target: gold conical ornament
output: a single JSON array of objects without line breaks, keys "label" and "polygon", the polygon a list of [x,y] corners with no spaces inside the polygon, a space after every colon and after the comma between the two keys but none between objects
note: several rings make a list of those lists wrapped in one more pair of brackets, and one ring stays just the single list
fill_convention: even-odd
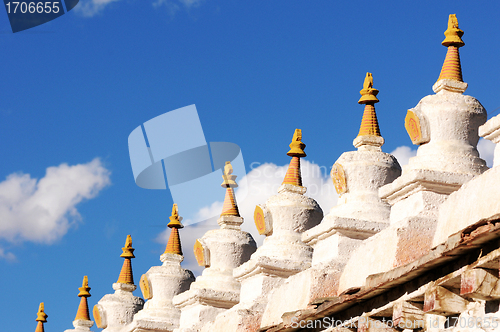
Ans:
[{"label": "gold conical ornament", "polygon": [[128,284],[134,285],[132,268],[131,263],[131,259],[135,257],[133,253],[134,249],[132,246],[132,240],[131,235],[127,235],[127,237],[125,245],[122,249],[123,253],[119,256],[124,258],[124,261],[117,283]]},{"label": "gold conical ornament", "polygon": [[89,313],[87,298],[91,296],[89,292],[91,288],[88,285],[88,277],[84,276],[82,284],[82,287],[79,288],[80,293],[77,295],[81,298],[76,317],[75,316],[75,321],[78,320],[84,320],[91,321]]},{"label": "gold conical ornament", "polygon": [[438,81],[442,79],[448,79],[463,82],[460,58],[459,53],[459,48],[465,45],[461,38],[465,32],[458,28],[458,21],[455,14],[450,14],[448,24],[448,28],[444,33],[446,37],[442,44],[448,48],[447,52]]},{"label": "gold conical ornament", "polygon": [[300,187],[302,187],[302,180],[300,166],[300,158],[306,156],[304,150],[306,146],[302,141],[302,134],[301,129],[296,129],[293,136],[292,141],[290,145],[290,149],[286,155],[293,157],[291,161],[288,168],[283,181],[282,184],[288,184]]},{"label": "gold conical ornament", "polygon": [[35,332],[44,332],[44,324],[45,322],[46,324],[48,315],[44,312],[44,302],[40,303],[38,313],[37,311],[37,316],[36,321],[38,322],[37,325]]},{"label": "gold conical ornament", "polygon": [[363,89],[361,90],[360,91],[361,97],[358,102],[360,104],[373,104],[379,102],[379,101],[376,96],[379,92],[378,90],[373,88],[373,77],[371,73],[367,72],[363,85]]},{"label": "gold conical ornament", "polygon": [[237,205],[233,188],[239,187],[235,180],[237,176],[232,174],[233,170],[231,163],[227,161],[224,168],[223,181],[224,182],[220,185],[224,188],[226,188],[226,192],[222,210],[221,216],[233,216],[240,217],[239,211]]},{"label": "gold conical ornament", "polygon": [[182,249],[178,229],[184,227],[181,223],[182,217],[179,216],[178,212],[178,208],[177,204],[173,204],[172,215],[168,218],[170,218],[170,222],[167,226],[171,228],[171,231],[167,245],[164,253],[168,253],[180,255],[182,256]]},{"label": "gold conical ornament", "polygon": [[172,209],[172,213],[170,217],[169,216],[170,221],[168,225],[167,226],[171,228],[181,228],[185,227],[181,224],[182,217],[179,217],[177,204],[174,203]]},{"label": "gold conical ornament", "polygon": [[357,148],[363,147],[363,149],[375,149],[380,150],[380,147],[384,144],[384,140],[381,136],[380,130],[374,104],[380,101],[376,96],[379,92],[378,90],[373,88],[373,75],[367,71],[362,90],[360,91],[361,97],[358,102],[360,104],[365,104],[364,111],[358,135],[352,144]]},{"label": "gold conical ornament", "polygon": [[447,46],[447,53],[438,79],[433,87],[433,91],[437,93],[442,90],[446,90],[448,91],[462,93],[466,90],[468,85],[463,80],[461,64],[459,52],[459,48],[465,45],[461,37],[462,37],[464,33],[458,26],[458,21],[455,14],[450,14],[448,22],[448,27],[444,34],[445,34],[445,38],[441,45]]}]

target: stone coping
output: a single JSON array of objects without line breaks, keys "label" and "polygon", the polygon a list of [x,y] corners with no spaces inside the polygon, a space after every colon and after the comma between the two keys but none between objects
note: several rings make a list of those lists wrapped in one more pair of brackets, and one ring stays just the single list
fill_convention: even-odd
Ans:
[{"label": "stone coping", "polygon": [[499,143],[500,129],[500,115],[498,115],[490,119],[483,125],[479,127],[479,136],[480,136],[491,141],[495,143]]},{"label": "stone coping", "polygon": [[448,79],[440,79],[434,84],[432,88],[433,90],[436,94],[441,91],[444,90],[452,92],[461,93],[465,92],[468,86],[469,85],[465,82],[461,82],[456,80]]},{"label": "stone coping", "polygon": [[[178,327],[179,323],[180,314],[181,314],[180,310],[174,307],[169,308],[153,308],[155,309],[148,308],[148,312],[146,314],[144,311],[140,311],[135,315],[132,323],[124,330],[121,332],[147,332],[164,331],[167,329],[172,330]],[[144,315],[138,315],[142,312]]]},{"label": "stone coping", "polygon": [[129,292],[131,293],[136,290],[137,286],[134,284],[117,283],[113,283],[112,287],[115,291],[122,292]]},{"label": "stone coping", "polygon": [[262,273],[271,276],[286,278],[311,267],[311,262],[296,262],[288,260],[280,260],[263,256],[256,256],[258,257],[253,257],[248,261],[233,270],[233,276],[239,281],[241,281],[252,276]]},{"label": "stone coping", "polygon": [[240,225],[245,221],[242,217],[226,215],[224,215],[219,217],[217,221],[218,225],[222,227],[223,228],[228,228],[238,230],[240,230]]},{"label": "stone coping", "polygon": [[180,265],[180,264],[184,259],[184,257],[183,256],[178,254],[168,253],[165,252],[160,256],[160,260],[163,264],[164,262],[163,266],[172,264],[173,265]]},{"label": "stone coping", "polygon": [[218,308],[228,309],[239,303],[239,292],[225,291],[219,291],[211,289],[203,288],[191,288],[189,290],[179,294],[174,297],[172,301],[175,306],[180,309],[190,305],[198,304],[210,306]]},{"label": "stone coping", "polygon": [[307,244],[312,245],[316,244],[320,240],[324,239],[336,233],[339,233],[347,237],[355,239],[365,239],[381,231],[389,226],[389,222],[385,223],[373,222],[359,219],[340,217],[332,215],[327,215],[320,224],[302,233],[302,241]]},{"label": "stone coping", "polygon": [[442,171],[434,170],[410,169],[407,173],[403,174],[391,183],[383,186],[379,190],[379,195],[381,199],[388,201],[391,206],[395,204],[395,203],[408,197],[415,193],[422,191],[429,191],[440,194],[450,194],[459,189],[462,185],[475,177],[475,175]]}]

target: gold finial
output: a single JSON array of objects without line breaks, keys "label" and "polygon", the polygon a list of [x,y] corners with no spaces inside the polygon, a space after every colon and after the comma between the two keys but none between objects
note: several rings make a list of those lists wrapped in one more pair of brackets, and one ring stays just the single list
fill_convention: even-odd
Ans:
[{"label": "gold finial", "polygon": [[384,139],[381,137],[380,130],[376,114],[374,103],[379,101],[376,97],[379,91],[373,88],[373,77],[371,73],[367,73],[364,81],[363,88],[360,92],[362,96],[358,102],[361,104],[365,104],[364,111],[359,132],[353,143],[354,146],[359,149],[375,149],[380,150],[380,148],[384,143]]},{"label": "gold finial", "polygon": [[41,302],[39,306],[39,311],[38,309],[37,317],[36,321],[45,323],[46,322],[47,322],[46,318],[49,316],[44,312],[44,302]]},{"label": "gold finial", "polygon": [[232,174],[233,172],[233,168],[230,162],[231,161],[226,161],[224,168],[224,174],[222,175],[223,179],[223,183],[220,185],[224,188],[233,188],[238,187],[237,182],[236,184],[235,180],[237,176]]},{"label": "gold finial", "polygon": [[175,218],[175,220],[177,220],[179,216],[178,213],[178,207],[176,203],[174,203],[172,208],[172,212],[171,216]]},{"label": "gold finial", "polygon": [[183,228],[183,225],[181,223],[182,217],[179,216],[178,212],[178,208],[177,204],[173,204],[172,212],[172,216],[168,218],[172,221],[169,222],[168,227],[172,228],[166,248],[164,252],[165,253],[177,254],[182,256],[182,251],[179,233],[178,230],[179,228]]},{"label": "gold finial", "polygon": [[81,299],[80,302],[75,319],[75,321],[80,320],[85,320],[90,321],[89,311],[88,306],[87,298],[91,296],[89,292],[91,288],[88,285],[88,277],[84,276],[82,284],[82,287],[78,288],[80,292],[78,295]]},{"label": "gold finial", "polygon": [[119,256],[125,258],[122,267],[117,283],[128,284],[134,284],[133,280],[133,276],[131,263],[131,259],[135,257],[133,253],[134,249],[132,246],[132,240],[131,235],[127,235],[127,237],[125,245],[122,249],[123,253]]},{"label": "gold finial", "polygon": [[169,217],[170,221],[168,225],[167,226],[171,228],[181,228],[185,227],[181,224],[182,217],[179,216],[178,212],[178,208],[177,204],[174,203],[172,209],[172,215]]},{"label": "gold finial", "polygon": [[373,104],[379,102],[379,101],[376,96],[377,95],[379,91],[378,90],[373,88],[373,77],[371,73],[367,72],[364,82],[363,87],[364,88],[360,91],[361,97],[358,102],[360,104]]},{"label": "gold finial", "polygon": [[447,47],[447,53],[439,76],[437,82],[433,85],[433,90],[436,94],[443,89],[448,91],[462,93],[467,89],[467,84],[463,80],[459,50],[460,47],[465,45],[461,38],[463,31],[458,28],[458,21],[455,14],[449,15],[448,28],[444,33],[446,37],[442,44]]},{"label": "gold finial", "polygon": [[300,157],[305,157],[306,153],[302,150],[307,146],[302,142],[302,134],[301,129],[296,129],[294,133],[292,141],[290,145],[291,150],[286,154],[292,157],[288,168],[282,183],[284,185],[293,185],[298,187],[302,187],[302,180],[300,168]]},{"label": "gold finial", "polygon": [[461,38],[465,32],[460,29],[459,30],[458,21],[456,15],[457,14],[450,14],[449,17],[447,30],[444,32],[445,38],[442,43],[442,45],[447,46],[445,47],[452,46],[461,47],[465,45],[465,44]]},{"label": "gold finial", "polygon": [[238,187],[238,186],[235,180],[237,176],[232,174],[233,173],[233,169],[230,161],[227,161],[224,168],[223,183],[220,185],[224,188],[226,188],[226,192],[222,210],[221,216],[227,215],[240,217],[239,212],[236,202],[233,188]]},{"label": "gold finial", "polygon": [[44,302],[40,303],[39,310],[37,314],[37,318],[36,321],[38,322],[37,325],[35,332],[44,332],[44,323],[48,321],[45,319],[49,316],[44,312]]},{"label": "gold finial", "polygon": [[91,296],[89,292],[91,288],[88,285],[88,277],[86,276],[84,276],[82,284],[82,287],[78,288],[80,292],[78,295],[80,297],[89,297]]},{"label": "gold finial", "polygon": [[134,248],[132,248],[132,240],[131,235],[127,235],[125,246],[125,247],[122,248],[123,253],[119,256],[121,257],[126,258],[135,258],[134,253],[133,255]]},{"label": "gold finial", "polygon": [[302,136],[301,129],[296,129],[293,136],[292,141],[290,145],[290,151],[288,151],[287,155],[293,157],[305,157],[307,156],[305,152],[303,151],[306,146],[301,140],[302,140]]},{"label": "gold finial", "polygon": [[[358,132],[358,136],[381,136],[379,127],[378,122],[375,111],[374,103],[379,101],[375,96],[379,91],[373,88],[373,77],[371,73],[367,73],[364,81],[363,90],[361,90],[362,98],[357,102],[365,105],[365,110],[363,115],[359,133]],[[369,99],[373,97],[376,101]]]}]

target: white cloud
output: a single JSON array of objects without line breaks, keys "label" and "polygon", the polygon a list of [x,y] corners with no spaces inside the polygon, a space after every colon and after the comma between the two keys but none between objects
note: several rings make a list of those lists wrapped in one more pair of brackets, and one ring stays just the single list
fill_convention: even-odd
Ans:
[{"label": "white cloud", "polygon": [[87,17],[91,17],[102,12],[106,6],[107,6],[113,2],[118,1],[119,0],[80,0],[77,6],[74,8],[75,12],[76,12],[83,16]]},{"label": "white cloud", "polygon": [[157,0],[153,2],[153,7],[157,8],[162,6],[166,7],[170,14],[172,15],[176,13],[177,11],[181,9],[181,6],[188,10],[192,8],[198,7],[205,0]]},{"label": "white cloud", "polygon": [[[89,163],[70,166],[66,164],[47,168],[45,176],[40,179],[31,178],[30,174],[15,173],[8,176],[0,185],[0,239],[13,243],[27,241],[50,244],[64,236],[70,227],[81,218],[75,206],[85,199],[90,199],[96,196],[102,188],[110,184],[110,173],[101,163],[99,159],[95,159]],[[0,249],[0,258],[10,254]]]},{"label": "white cloud", "polygon": [[[237,181],[240,185],[236,191],[236,196],[240,215],[245,219],[241,229],[251,233],[259,246],[263,243],[264,236],[259,235],[253,221],[253,213],[257,204],[264,204],[269,197],[276,194],[284,178],[288,165],[280,166],[270,163],[254,163],[250,172],[242,179]],[[329,176],[330,167],[319,166],[306,160],[301,160],[301,171],[303,179],[303,185],[308,188],[305,195],[315,199],[321,207],[325,216],[336,203],[338,196]],[[200,273],[203,268],[197,266],[192,250],[195,240],[201,237],[209,230],[218,228],[216,221],[222,210],[224,194],[221,189],[221,199],[197,212],[197,217],[204,219],[211,218],[204,222],[189,225],[180,233],[185,259],[185,268],[189,269],[195,273]],[[167,229],[158,236],[157,241],[166,245],[171,229]],[[243,199],[237,199],[244,192]],[[182,211],[178,212],[182,215]]]},{"label": "white cloud", "polygon": [[[78,4],[73,10],[82,16],[87,17],[92,17],[96,15],[100,14],[112,3],[120,0],[80,0]],[[172,15],[174,14],[182,8],[189,9],[198,7],[206,0],[153,0],[153,8],[163,7],[167,8],[168,12]]]},{"label": "white cloud", "polygon": [[[215,216],[219,216],[222,210],[223,202],[224,201],[215,201],[209,206],[204,207],[198,211],[196,213],[193,219],[196,220],[208,221],[214,217]],[[186,224],[191,224],[191,222],[187,220],[183,222]],[[222,189],[221,192],[223,192]]]},{"label": "white cloud", "polygon": [[16,257],[13,253],[9,252],[7,252],[2,248],[0,246],[0,259],[4,259],[11,262],[16,261]]},{"label": "white cloud", "polygon": [[410,147],[406,146],[402,146],[398,147],[389,154],[392,154],[397,159],[401,167],[408,164],[410,158],[416,156],[417,152],[417,150],[412,150]]},{"label": "white cloud", "polygon": [[481,158],[485,160],[487,164],[487,166],[491,168],[493,166],[493,162],[495,145],[494,143],[488,140],[481,138],[480,139],[477,146],[478,150]]},{"label": "white cloud", "polygon": [[196,7],[200,5],[204,0],[178,0],[179,2],[188,8],[191,7]]}]

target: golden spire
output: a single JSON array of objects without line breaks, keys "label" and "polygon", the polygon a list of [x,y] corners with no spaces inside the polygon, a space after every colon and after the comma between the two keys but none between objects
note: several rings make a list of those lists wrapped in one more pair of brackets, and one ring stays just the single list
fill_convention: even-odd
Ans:
[{"label": "golden spire", "polygon": [[131,263],[131,259],[135,257],[133,253],[134,249],[132,246],[132,240],[131,235],[127,235],[127,237],[125,245],[122,249],[123,253],[119,256],[124,258],[124,262],[118,279],[117,283],[130,284],[134,285],[133,276]]},{"label": "golden spire", "polygon": [[371,146],[379,149],[384,143],[384,141],[381,135],[374,104],[380,101],[376,97],[379,91],[373,88],[373,77],[371,73],[367,72],[364,82],[362,91],[360,91],[361,97],[358,102],[360,104],[365,104],[365,106],[359,132],[353,143],[356,148],[363,146]]},{"label": "golden spire", "polygon": [[302,140],[302,134],[301,129],[296,129],[293,136],[292,141],[289,145],[291,149],[287,153],[288,156],[295,157],[305,157],[307,156],[305,152],[303,151],[306,146],[301,140]]},{"label": "golden spire", "polygon": [[232,174],[233,173],[233,169],[230,161],[227,161],[224,168],[223,181],[224,182],[220,185],[224,188],[226,188],[226,192],[222,210],[221,216],[234,216],[238,217],[240,216],[235,197],[233,188],[238,187],[238,186],[235,180],[237,176]]},{"label": "golden spire", "polygon": [[36,321],[38,322],[37,324],[36,331],[34,332],[44,332],[44,325],[42,325],[48,321],[45,319],[49,316],[44,312],[44,302],[40,303]]},{"label": "golden spire", "polygon": [[379,92],[378,90],[373,88],[373,77],[371,73],[367,72],[364,82],[362,91],[361,89],[360,91],[361,97],[358,102],[360,104],[372,104],[379,102],[379,101],[376,96]]},{"label": "golden spire", "polygon": [[184,227],[181,223],[182,217],[179,216],[178,212],[178,208],[177,204],[173,204],[172,215],[169,217],[170,221],[168,227],[172,228],[168,242],[164,253],[168,253],[180,255],[182,256],[182,251],[179,233],[178,234],[178,229]]},{"label": "golden spire", "polygon": [[167,226],[171,228],[183,228],[183,226],[181,223],[182,217],[179,217],[177,204],[174,203],[172,209],[172,213],[170,217],[169,216],[170,221],[168,225]]},{"label": "golden spire", "polygon": [[463,36],[464,32],[460,29],[459,30],[458,21],[456,17],[456,14],[450,14],[449,16],[448,27],[444,34],[446,38],[443,40],[442,45],[447,46],[452,46],[461,47],[465,45],[465,44],[461,38]]},{"label": "golden spire", "polygon": [[463,82],[461,66],[458,48],[465,45],[461,38],[465,32],[458,28],[458,21],[455,14],[449,15],[448,29],[444,32],[445,38],[441,45],[448,47],[448,49],[445,60],[443,64],[441,72],[438,81],[442,79],[448,79]]},{"label": "golden spire", "polygon": [[86,320],[90,321],[89,311],[88,307],[87,298],[91,296],[89,292],[91,288],[88,285],[88,277],[84,276],[82,284],[82,287],[78,288],[80,292],[78,295],[81,298],[77,313],[74,321],[79,320]]},{"label": "golden spire", "polygon": [[290,151],[288,151],[287,155],[292,157],[291,161],[282,184],[289,184],[302,187],[302,181],[300,167],[300,158],[307,156],[303,149],[307,146],[302,142],[302,136],[301,129],[296,129],[293,136],[292,141],[290,145]]}]

